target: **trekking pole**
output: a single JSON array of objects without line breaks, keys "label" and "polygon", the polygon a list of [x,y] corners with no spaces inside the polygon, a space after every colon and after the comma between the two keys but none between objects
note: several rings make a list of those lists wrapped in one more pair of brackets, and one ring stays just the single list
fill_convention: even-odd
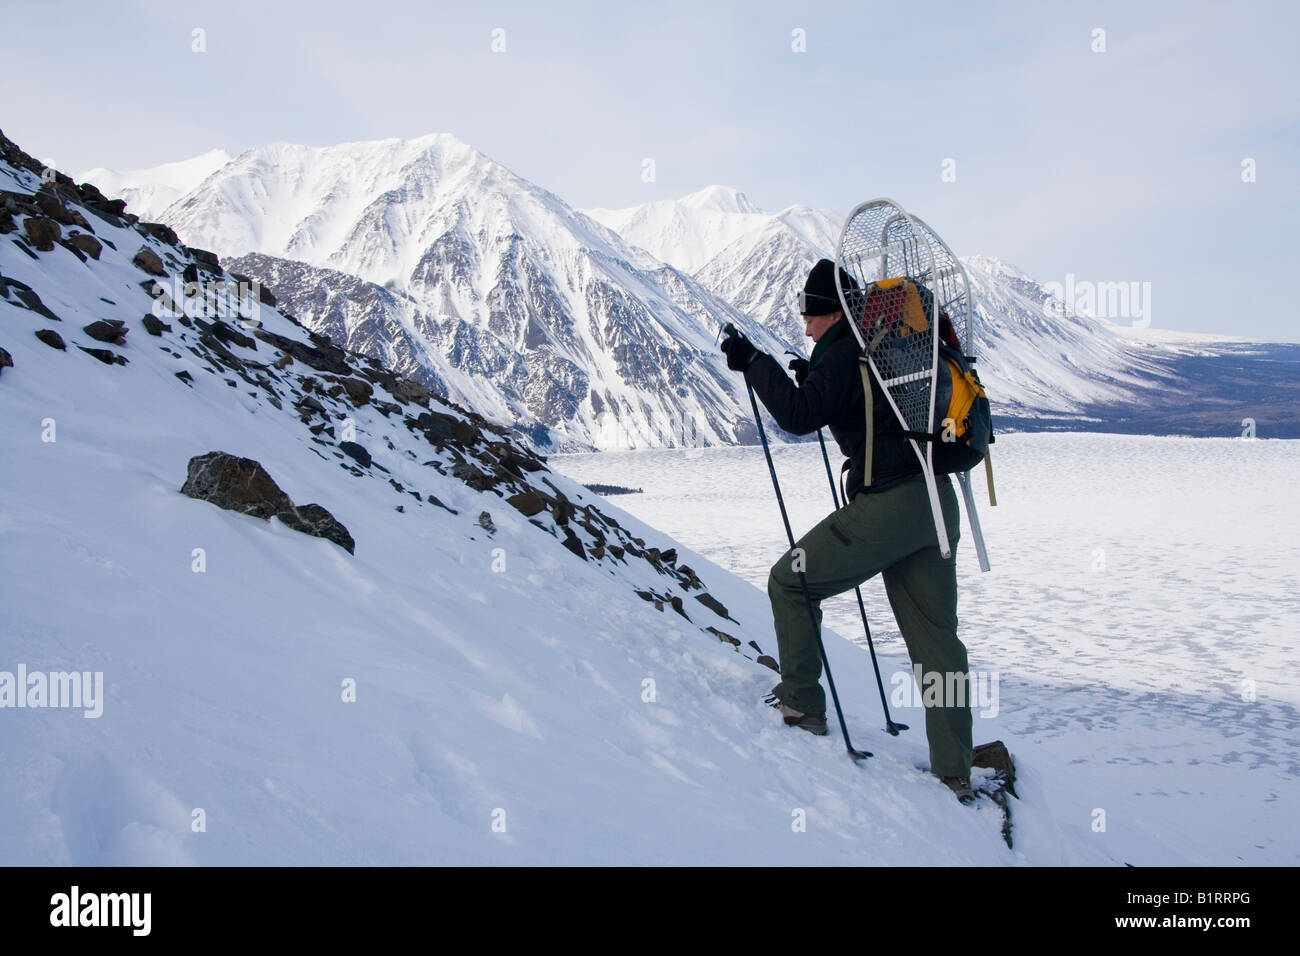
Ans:
[{"label": "trekking pole", "polygon": [[[909,729],[909,725],[895,722],[891,718],[887,703],[882,680],[865,610],[864,600],[859,586],[854,587],[855,592],[871,657],[886,720],[885,732],[893,736],[898,736],[899,732]],[[819,428],[817,434],[836,510],[842,507],[833,476],[827,450],[821,430]]]},{"label": "trekking pole", "polygon": [[[820,629],[807,587],[805,575],[801,570],[798,574],[805,604],[815,633],[822,662],[848,752],[853,759],[859,761],[872,756],[872,752],[856,750],[852,747],[826,653],[820,634]],[[767,441],[753,389],[746,380],[746,386],[753,411],[758,432],[770,473],[792,553],[795,548],[795,543]]]}]

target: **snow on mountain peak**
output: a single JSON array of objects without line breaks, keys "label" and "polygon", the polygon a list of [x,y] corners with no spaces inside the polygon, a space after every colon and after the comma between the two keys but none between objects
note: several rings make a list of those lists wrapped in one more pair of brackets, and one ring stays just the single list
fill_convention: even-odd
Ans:
[{"label": "snow on mountain peak", "polygon": [[701,212],[713,212],[735,214],[759,214],[763,211],[749,201],[746,195],[733,187],[710,185],[677,200],[681,205]]}]

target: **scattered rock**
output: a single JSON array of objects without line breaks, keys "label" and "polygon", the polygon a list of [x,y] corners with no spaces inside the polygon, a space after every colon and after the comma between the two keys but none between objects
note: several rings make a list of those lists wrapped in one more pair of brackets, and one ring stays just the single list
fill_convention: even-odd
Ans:
[{"label": "scattered rock", "polygon": [[571,528],[565,527],[565,539],[563,542],[563,546],[584,560],[588,559],[587,558],[582,542],[572,530]]},{"label": "scattered rock", "polygon": [[45,252],[52,251],[55,243],[61,239],[61,230],[59,224],[51,218],[40,216],[30,216],[24,222],[24,229],[29,242],[39,251]]},{"label": "scattered rock", "polygon": [[727,642],[739,647],[741,644],[741,640],[712,626],[708,626],[706,630],[712,633],[720,639],[720,641]]},{"label": "scattered rock", "polygon": [[165,275],[164,265],[160,257],[148,247],[141,247],[132,260],[137,267],[152,275],[159,276]]},{"label": "scattered rock", "polygon": [[121,346],[125,345],[125,338],[128,330],[122,320],[112,319],[108,320],[99,320],[83,327],[83,331],[95,340]]},{"label": "scattered rock", "polygon": [[363,467],[369,467],[372,461],[372,457],[366,448],[358,443],[350,441],[343,441],[338,446],[340,450],[356,461]]},{"label": "scattered rock", "polygon": [[489,512],[483,510],[478,517],[478,524],[485,530],[491,533],[497,531]]},{"label": "scattered rock", "polygon": [[191,497],[209,501],[223,508],[266,519],[292,507],[291,498],[282,491],[262,465],[255,460],[244,458],[217,451],[191,458],[188,464],[188,476],[180,491]]},{"label": "scattered rock", "polygon": [[0,369],[7,367],[13,367],[14,364],[10,353],[3,348],[0,348]]},{"label": "scattered rock", "polygon": [[161,223],[140,221],[136,224],[136,228],[140,233],[160,241],[167,245],[175,247],[179,245],[179,239],[173,229],[165,224]]},{"label": "scattered rock", "polygon": [[505,500],[527,517],[531,517],[543,511],[546,505],[545,501],[537,492],[530,489],[511,496]]},{"label": "scattered rock", "polygon": [[728,611],[726,607],[706,592],[695,596],[695,599],[718,615],[724,618],[730,619]]},{"label": "scattered rock", "polygon": [[148,333],[153,336],[161,336],[162,332],[171,332],[173,328],[169,325],[164,323],[153,315],[148,313],[143,316],[143,323]]},{"label": "scattered rock", "polygon": [[369,403],[373,394],[373,385],[361,379],[348,377],[341,380],[342,385],[354,407],[360,407]]},{"label": "scattered rock", "polygon": [[780,674],[779,664],[775,659],[768,655],[761,655],[756,659],[757,663],[761,664]]},{"label": "scattered rock", "polygon": [[6,278],[7,287],[12,290],[15,296],[23,306],[53,321],[61,321],[61,319],[45,306],[36,292],[29,287],[11,278]]},{"label": "scattered rock", "polygon": [[306,414],[313,413],[325,414],[325,407],[316,399],[310,395],[303,395],[294,405]]},{"label": "scattered rock", "polygon": [[[210,251],[193,247],[185,247],[200,268],[219,275],[223,272],[218,255]],[[176,236],[173,231],[172,236]]]},{"label": "scattered rock", "polygon": [[188,370],[183,370],[174,374],[176,377],[186,384],[192,387],[193,378],[191,374]]},{"label": "scattered rock", "polygon": [[88,348],[78,345],[79,349],[108,365],[116,364],[127,365],[127,359],[123,356],[107,349]]},{"label": "scattered rock", "polygon": [[329,540],[341,546],[350,554],[355,554],[355,542],[345,526],[341,523],[326,509],[315,503],[299,506],[292,506],[288,509],[277,513],[276,517],[287,526],[294,530]]},{"label": "scattered rock", "polygon": [[40,329],[35,331],[36,337],[49,346],[56,349],[66,351],[66,345],[63,339],[56,331],[49,329]]},{"label": "scattered rock", "polygon": [[470,487],[480,492],[489,490],[497,483],[497,479],[493,476],[488,475],[476,466],[469,462],[462,462],[455,465],[452,470],[452,474]]},{"label": "scattered rock", "polygon": [[388,391],[401,401],[409,401],[427,408],[430,400],[430,393],[428,388],[414,381],[398,379]]},{"label": "scattered rock", "polygon": [[67,244],[77,249],[94,260],[98,260],[102,252],[102,243],[93,236],[85,233],[74,233],[65,240]]}]

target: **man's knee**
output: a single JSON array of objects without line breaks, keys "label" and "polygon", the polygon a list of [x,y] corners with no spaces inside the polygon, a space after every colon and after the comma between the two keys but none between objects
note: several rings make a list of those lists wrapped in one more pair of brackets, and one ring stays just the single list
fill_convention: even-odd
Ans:
[{"label": "man's knee", "polygon": [[770,569],[768,579],[768,591],[769,597],[776,598],[788,596],[799,589],[798,575],[794,567],[792,555],[788,553],[780,558]]}]

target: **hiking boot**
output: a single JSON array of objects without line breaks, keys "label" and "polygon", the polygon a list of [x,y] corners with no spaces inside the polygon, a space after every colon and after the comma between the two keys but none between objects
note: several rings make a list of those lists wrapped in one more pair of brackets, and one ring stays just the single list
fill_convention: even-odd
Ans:
[{"label": "hiking boot", "polygon": [[783,715],[784,723],[789,726],[798,727],[816,735],[826,735],[828,731],[825,713],[804,713],[797,710],[784,703],[771,694],[765,701]]},{"label": "hiking boot", "polygon": [[975,791],[971,787],[970,778],[965,776],[945,776],[940,778],[942,783],[950,789],[962,804],[969,804],[975,801],[976,797]]}]

